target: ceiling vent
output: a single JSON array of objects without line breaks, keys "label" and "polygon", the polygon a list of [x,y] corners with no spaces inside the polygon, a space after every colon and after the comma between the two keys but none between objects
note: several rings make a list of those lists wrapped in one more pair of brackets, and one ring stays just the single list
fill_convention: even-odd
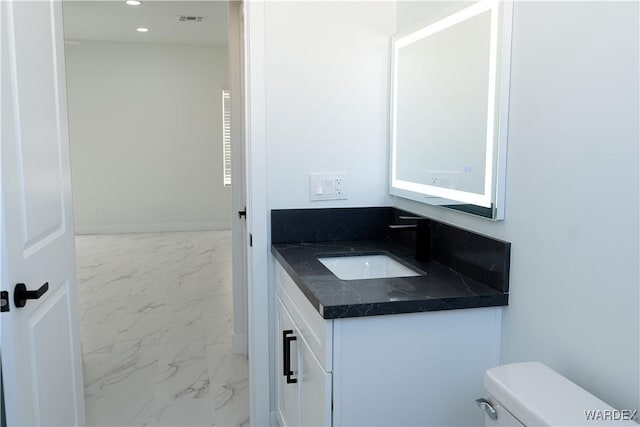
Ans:
[{"label": "ceiling vent", "polygon": [[178,21],[183,22],[202,22],[204,19],[204,17],[200,16],[189,16],[179,15],[178,17]]}]

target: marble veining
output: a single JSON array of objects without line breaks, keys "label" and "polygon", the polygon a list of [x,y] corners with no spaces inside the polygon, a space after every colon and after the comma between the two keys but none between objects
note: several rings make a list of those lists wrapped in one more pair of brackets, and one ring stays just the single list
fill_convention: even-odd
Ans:
[{"label": "marble veining", "polygon": [[154,233],[76,236],[80,322],[83,351],[87,426],[249,426],[248,366],[246,357],[231,352],[232,315],[231,276],[231,234],[227,231]]},{"label": "marble veining", "polygon": [[[412,251],[406,247],[385,241],[352,241],[348,242],[272,243],[272,253],[313,305],[325,319],[369,316],[492,306],[506,305],[508,295],[434,260],[423,262],[416,260]],[[422,271],[424,275],[412,277],[400,277],[354,280],[340,280],[325,267],[317,258],[323,256],[351,254],[369,254],[380,253],[388,254]]]}]

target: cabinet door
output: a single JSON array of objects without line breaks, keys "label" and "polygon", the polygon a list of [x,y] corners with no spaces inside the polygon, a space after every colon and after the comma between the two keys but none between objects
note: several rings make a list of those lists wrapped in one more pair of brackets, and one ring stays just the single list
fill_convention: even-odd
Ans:
[{"label": "cabinet door", "polygon": [[332,426],[332,375],[324,371],[323,367],[315,356],[307,343],[302,339],[298,346],[300,358],[300,374],[299,378],[300,386],[300,404],[301,426]]},{"label": "cabinet door", "polygon": [[[293,321],[279,297],[276,297],[276,331],[277,343],[276,347],[277,361],[277,371],[276,375],[277,379],[277,411],[278,421],[282,427],[292,427],[300,425],[300,402],[298,377],[299,355],[299,347],[298,334]],[[287,377],[287,370],[291,372]]]}]

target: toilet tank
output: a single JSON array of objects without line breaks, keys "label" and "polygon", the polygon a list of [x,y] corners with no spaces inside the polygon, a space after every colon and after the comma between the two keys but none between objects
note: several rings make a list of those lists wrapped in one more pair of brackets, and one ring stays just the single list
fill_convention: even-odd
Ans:
[{"label": "toilet tank", "polygon": [[478,399],[477,404],[486,411],[486,426],[605,426],[639,426],[631,420],[634,416],[633,410],[618,411],[588,392],[540,362],[527,362],[504,365],[492,368],[486,371],[484,381],[486,393],[485,399]]}]

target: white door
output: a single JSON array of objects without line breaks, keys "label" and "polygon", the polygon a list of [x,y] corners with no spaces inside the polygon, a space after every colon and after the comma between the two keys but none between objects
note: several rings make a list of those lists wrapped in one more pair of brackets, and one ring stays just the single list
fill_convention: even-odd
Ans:
[{"label": "white door", "polygon": [[266,2],[248,1],[243,3],[244,31],[244,55],[243,68],[244,78],[245,150],[246,162],[247,232],[252,243],[247,252],[247,326],[249,353],[250,413],[252,425],[269,425],[271,421],[270,414],[270,397],[271,391],[270,374],[271,358],[270,345],[272,334],[270,327],[269,306],[274,297],[268,286],[269,269],[268,228],[268,207],[266,193],[267,160],[266,149],[266,88],[264,74],[266,58],[265,53],[265,22]]},{"label": "white door", "polygon": [[234,309],[233,336],[233,352],[240,354],[248,354],[247,333],[247,236],[246,221],[247,207],[245,183],[244,116],[243,101],[244,97],[243,78],[243,30],[242,1],[228,1],[229,30],[228,35],[229,67],[229,80],[231,99],[231,129],[232,151],[232,199],[233,231],[233,304]]},{"label": "white door", "polygon": [[[2,0],[0,4],[1,40],[1,87],[2,95],[1,136],[2,244],[1,289],[10,293],[10,311],[1,313],[2,365],[7,424],[27,426],[55,425],[68,426],[84,424],[84,402],[75,270],[75,256],[69,157],[61,2],[56,0],[42,1]],[[18,308],[14,302],[14,289],[17,283],[24,283],[29,290],[36,290],[48,282],[48,290],[37,300],[27,300],[24,307]]]}]

